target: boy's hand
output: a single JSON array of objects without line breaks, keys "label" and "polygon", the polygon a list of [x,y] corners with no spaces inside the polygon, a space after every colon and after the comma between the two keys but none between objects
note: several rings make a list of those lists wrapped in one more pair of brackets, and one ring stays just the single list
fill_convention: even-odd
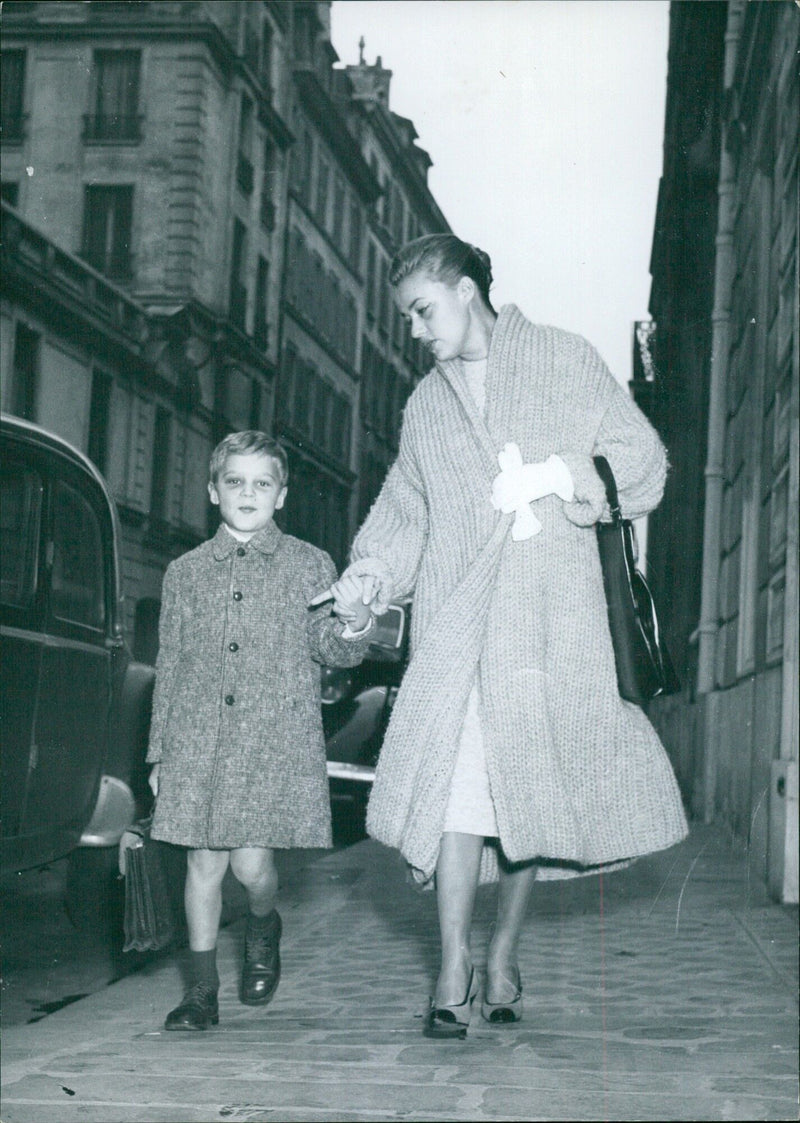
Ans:
[{"label": "boy's hand", "polygon": [[348,589],[345,595],[350,596],[350,581],[357,581],[362,604],[370,605],[373,615],[381,615],[386,612],[392,597],[392,583],[387,574],[381,576],[365,571],[370,564],[370,559],[365,559],[351,564],[340,579],[327,590],[317,595],[308,604],[312,608],[332,600],[340,605],[343,600],[343,590]]},{"label": "boy's hand", "polygon": [[158,797],[159,782],[160,762],[153,765],[149,774],[148,782],[154,797]]},{"label": "boy's hand", "polygon": [[334,597],[333,610],[339,618],[348,624],[352,632],[359,632],[366,628],[372,618],[372,610],[369,604],[376,594],[371,587],[367,589],[365,578],[352,575],[341,579],[332,586],[331,591]]}]

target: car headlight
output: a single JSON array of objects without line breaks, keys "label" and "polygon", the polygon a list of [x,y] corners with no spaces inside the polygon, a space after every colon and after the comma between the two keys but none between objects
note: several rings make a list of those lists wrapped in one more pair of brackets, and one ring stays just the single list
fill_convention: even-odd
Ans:
[{"label": "car headlight", "polygon": [[334,704],[342,700],[350,691],[352,687],[352,675],[349,670],[341,668],[321,666],[321,700],[323,704]]}]

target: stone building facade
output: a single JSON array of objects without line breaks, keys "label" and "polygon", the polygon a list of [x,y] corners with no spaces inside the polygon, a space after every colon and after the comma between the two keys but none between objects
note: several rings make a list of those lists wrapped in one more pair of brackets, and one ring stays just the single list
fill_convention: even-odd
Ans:
[{"label": "stone building facade", "polygon": [[672,470],[664,502],[649,522],[648,572],[684,682],[681,695],[654,703],[651,714],[669,749],[688,803],[701,818],[722,818],[750,848],[752,870],[767,877],[776,898],[797,902],[798,614],[798,239],[798,167],[800,10],[787,0],[729,0],[725,3],[672,4],[664,161],[651,263],[652,367],[641,367],[633,391],[662,434],[670,451]]},{"label": "stone building facade", "polygon": [[[168,560],[204,539],[214,522],[205,489],[208,453],[230,430],[259,426],[284,438],[289,448],[293,480],[283,526],[328,549],[341,565],[359,513],[363,402],[386,396],[362,343],[368,318],[368,240],[388,184],[374,176],[347,102],[352,95],[331,44],[329,0],[162,0],[158,1],[4,3],[2,41],[2,187],[5,223],[15,237],[5,239],[2,314],[2,408],[50,426],[92,455],[112,483],[124,532],[124,580],[131,624],[140,623],[140,654],[152,653],[161,579]],[[419,229],[447,228],[422,179]],[[402,394],[382,407],[396,427]],[[409,382],[419,365],[403,368]]]}]

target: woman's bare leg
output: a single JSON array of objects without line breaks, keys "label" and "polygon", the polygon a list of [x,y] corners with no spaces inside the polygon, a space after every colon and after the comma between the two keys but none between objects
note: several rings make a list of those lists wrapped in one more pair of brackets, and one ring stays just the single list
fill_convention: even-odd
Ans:
[{"label": "woman's bare leg", "polygon": [[504,869],[501,863],[498,893],[497,916],[495,928],[488,949],[487,964],[486,998],[491,1004],[513,999],[516,987],[518,960],[518,944],[537,868],[535,864],[526,864]]},{"label": "woman's bare leg", "polygon": [[446,831],[442,836],[436,871],[436,888],[442,952],[441,968],[435,991],[435,1005],[459,1005],[464,999],[469,980],[472,963],[470,940],[473,911],[479,876],[481,852],[484,842],[483,836]]}]

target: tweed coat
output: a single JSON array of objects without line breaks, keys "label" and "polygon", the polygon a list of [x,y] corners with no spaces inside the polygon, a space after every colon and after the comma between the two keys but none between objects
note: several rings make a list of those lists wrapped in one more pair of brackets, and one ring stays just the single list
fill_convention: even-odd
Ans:
[{"label": "tweed coat", "polygon": [[309,611],[308,602],[336,579],[336,569],[326,552],[282,532],[272,523],[244,543],[237,541],[222,524],[213,538],[169,564],[164,578],[158,655],[148,762],[161,762],[152,837],[194,848],[278,847],[325,847],[331,845],[330,808],[320,704],[319,663],[348,666],[362,661],[369,639],[342,639],[343,626],[327,607]]},{"label": "tweed coat", "polygon": [[[502,849],[512,862],[539,859],[539,877],[556,878],[609,867],[678,842],[688,830],[678,789],[667,755],[643,711],[619,697],[594,524],[608,513],[603,486],[592,465],[592,454],[604,453],[615,471],[623,515],[637,518],[655,507],[662,494],[667,465],[664,448],[652,427],[586,340],[557,329],[530,324],[513,304],[501,308],[492,333],[487,363],[485,414],[479,412],[457,360],[440,363],[421,382],[406,405],[398,458],[353,545],[353,561],[361,570],[389,577],[395,598],[413,594],[411,657],[382,749],[368,809],[368,832],[404,853],[418,881],[428,882],[434,872],[460,732],[472,686],[478,681],[487,765]],[[551,495],[532,504],[542,532],[516,542],[509,533],[514,517],[494,510],[489,497],[499,467],[497,455],[507,442],[517,443],[527,464],[560,454],[571,470],[576,493],[570,503]],[[484,846],[481,880],[497,877],[496,847]]]}]

